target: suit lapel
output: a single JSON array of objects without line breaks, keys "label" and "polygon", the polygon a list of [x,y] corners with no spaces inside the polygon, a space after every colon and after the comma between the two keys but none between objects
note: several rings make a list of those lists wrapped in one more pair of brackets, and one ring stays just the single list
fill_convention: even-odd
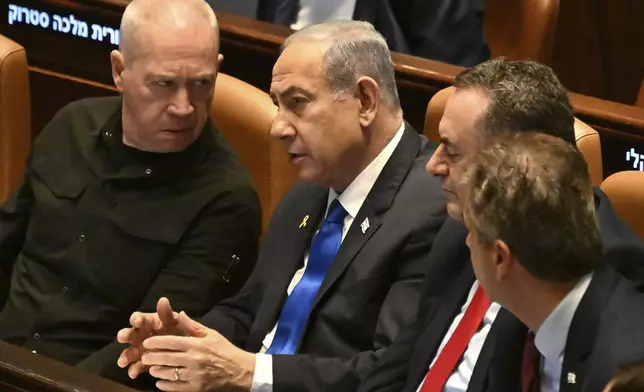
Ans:
[{"label": "suit lapel", "polygon": [[[286,226],[292,229],[283,237],[288,240],[281,242],[282,249],[279,256],[282,261],[276,261],[276,265],[280,264],[280,271],[274,275],[276,277],[271,282],[257,317],[258,325],[256,329],[259,333],[249,340],[249,349],[261,347],[261,342],[265,336],[275,325],[287,296],[287,289],[296,271],[303,266],[305,252],[310,248],[312,238],[325,214],[328,198],[328,188],[313,187],[306,189],[299,198],[302,204],[293,207],[294,211],[286,217],[287,221]],[[302,223],[306,220],[306,224]]]},{"label": "suit lapel", "polygon": [[474,274],[471,265],[468,261],[461,273],[452,285],[445,297],[436,298],[442,302],[433,306],[441,306],[433,315],[430,314],[426,323],[426,327],[423,332],[418,341],[417,347],[410,359],[410,368],[408,381],[407,385],[417,388],[429,369],[429,366],[434,358],[443,339],[455,317],[466,300],[471,287],[475,280]]},{"label": "suit lapel", "polygon": [[[318,292],[312,308],[313,310],[354,259],[367,242],[378,230],[381,224],[381,217],[390,207],[399,189],[419,151],[421,142],[417,132],[406,123],[404,133],[395,150],[383,169],[354,220],[335,258],[332,263]],[[363,232],[362,223],[368,219],[369,225],[368,229]]]},{"label": "suit lapel", "polygon": [[588,359],[594,346],[595,338],[600,323],[601,315],[619,279],[619,275],[608,265],[604,265],[595,271],[591,282],[575,313],[568,332],[560,381],[560,392],[567,392],[580,391],[587,375]]},{"label": "suit lapel", "polygon": [[468,386],[467,392],[493,391],[498,392],[506,391],[511,392],[521,390],[523,354],[528,330],[524,324],[504,308],[501,308],[484,343],[482,350],[476,362],[473,373]]}]

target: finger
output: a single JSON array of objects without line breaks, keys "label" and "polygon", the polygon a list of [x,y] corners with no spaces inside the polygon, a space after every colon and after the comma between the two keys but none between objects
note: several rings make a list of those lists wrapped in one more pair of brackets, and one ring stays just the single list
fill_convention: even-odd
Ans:
[{"label": "finger", "polygon": [[158,382],[154,385],[160,390],[166,392],[196,392],[200,391],[186,382],[168,381],[163,380]]},{"label": "finger", "polygon": [[118,332],[117,337],[117,341],[120,343],[124,343],[132,345],[139,345],[147,338],[152,336],[152,329],[125,328]]},{"label": "finger", "polygon": [[129,367],[128,371],[128,375],[131,379],[135,379],[136,378],[141,374],[149,370],[149,367],[141,362],[140,361],[136,361]]},{"label": "finger", "polygon": [[144,348],[150,350],[162,350],[184,352],[188,350],[196,345],[195,338],[179,336],[169,336],[154,336],[144,340],[143,345]]},{"label": "finger", "polygon": [[[188,378],[187,369],[182,367],[174,366],[152,366],[149,370],[150,375],[160,380],[163,380],[175,382],[187,382]],[[178,375],[178,381],[177,377]]]},{"label": "finger", "polygon": [[117,361],[118,367],[124,368],[132,363],[140,360],[140,352],[138,348],[134,347],[128,347],[122,352]]},{"label": "finger", "polygon": [[120,330],[117,334],[117,341],[120,343],[130,343],[130,344],[136,339],[137,335],[140,335],[140,330],[135,328],[125,328]]},{"label": "finger", "polygon": [[182,311],[179,315],[177,328],[184,334],[189,336],[203,338],[207,336],[209,329],[197,322],[191,319],[186,313]]},{"label": "finger", "polygon": [[141,360],[145,365],[155,367],[162,366],[173,367],[188,367],[195,360],[186,354],[186,353],[170,351],[148,351],[142,356]]},{"label": "finger", "polygon": [[150,313],[134,312],[130,318],[130,323],[132,327],[140,329],[158,330],[158,329],[162,328],[162,325],[158,315],[155,313]]},{"label": "finger", "polygon": [[176,325],[178,321],[178,314],[172,310],[172,308],[168,299],[164,297],[159,299],[157,306],[157,313],[160,320],[164,327],[172,327]]}]

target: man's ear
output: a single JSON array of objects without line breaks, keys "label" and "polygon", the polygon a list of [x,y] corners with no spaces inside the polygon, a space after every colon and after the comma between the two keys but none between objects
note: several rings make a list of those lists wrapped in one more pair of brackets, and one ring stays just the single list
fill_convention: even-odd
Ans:
[{"label": "man's ear", "polygon": [[219,54],[217,59],[217,63],[216,68],[217,74],[220,71],[221,65],[224,59],[224,56],[221,54]]},{"label": "man's ear", "polygon": [[113,50],[110,54],[111,67],[113,79],[115,85],[118,90],[122,93],[124,88],[123,75],[124,70],[125,66],[125,62],[122,53],[117,50]]},{"label": "man's ear", "polygon": [[359,120],[362,127],[365,128],[372,124],[378,112],[380,104],[380,88],[374,79],[367,77],[360,77],[357,82],[357,88],[356,95],[360,103],[360,109]]},{"label": "man's ear", "polygon": [[516,261],[509,248],[503,241],[497,240],[494,245],[493,250],[495,254],[493,258],[496,279],[500,282],[508,278]]}]

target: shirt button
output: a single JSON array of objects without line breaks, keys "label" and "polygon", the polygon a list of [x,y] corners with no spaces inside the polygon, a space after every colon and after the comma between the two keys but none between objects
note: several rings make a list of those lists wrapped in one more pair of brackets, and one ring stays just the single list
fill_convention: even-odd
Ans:
[{"label": "shirt button", "polygon": [[78,238],[78,239],[80,242],[84,242],[86,238],[84,234],[81,234]]},{"label": "shirt button", "polygon": [[148,175],[150,175],[152,172],[153,171],[149,168],[145,170],[145,173]]},{"label": "shirt button", "polygon": [[33,355],[34,354],[37,354],[37,351],[36,350],[32,350]]},{"label": "shirt button", "polygon": [[107,137],[111,137],[113,135],[109,132],[105,132],[105,136]]},{"label": "shirt button", "polygon": [[40,337],[39,333],[36,333],[32,336],[35,337],[33,338],[37,340],[41,338]]},{"label": "shirt button", "polygon": [[66,286],[64,287],[62,287],[61,291],[63,294],[67,293],[68,289]]}]

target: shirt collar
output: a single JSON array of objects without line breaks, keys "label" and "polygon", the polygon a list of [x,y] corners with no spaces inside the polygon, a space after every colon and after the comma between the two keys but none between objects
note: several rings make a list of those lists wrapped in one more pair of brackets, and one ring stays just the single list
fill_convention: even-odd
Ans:
[{"label": "shirt collar", "polygon": [[383,169],[401,140],[404,133],[405,125],[404,120],[401,126],[391,140],[379,154],[351,183],[340,195],[333,189],[330,189],[328,197],[327,209],[333,200],[337,198],[350,217],[355,219],[361,207]]},{"label": "shirt collar", "polygon": [[211,150],[214,142],[214,129],[210,119],[208,120],[202,133],[190,146],[180,152],[160,153],[143,151],[125,145],[122,140],[122,101],[119,101],[117,108],[104,124],[98,128],[97,136],[103,146],[107,146],[108,155],[113,165],[113,174],[126,177],[146,177],[151,175],[165,177],[184,176],[191,167],[199,165]]},{"label": "shirt collar", "polygon": [[540,353],[549,361],[555,361],[559,359],[564,352],[570,326],[574,315],[578,306],[586,292],[591,281],[593,274],[591,273],[583,277],[549,315],[539,328],[535,336],[535,345]]}]

